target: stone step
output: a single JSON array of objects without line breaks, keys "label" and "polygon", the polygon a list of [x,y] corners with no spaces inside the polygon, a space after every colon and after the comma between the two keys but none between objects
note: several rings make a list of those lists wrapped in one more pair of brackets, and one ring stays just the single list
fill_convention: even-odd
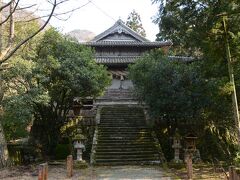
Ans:
[{"label": "stone step", "polygon": [[97,137],[100,138],[97,140],[116,140],[114,141],[119,140],[133,140],[137,141],[144,140],[148,139],[153,140],[151,136],[150,135],[146,136],[104,136],[102,135]]},{"label": "stone step", "polygon": [[141,130],[141,132],[137,131],[139,130],[133,129],[129,129],[128,131],[123,129],[124,130],[120,129],[105,130],[107,129],[103,130],[99,130],[98,133],[99,136],[104,136],[104,135],[108,136],[112,134],[114,135],[118,135],[120,136],[126,134],[136,134],[145,133],[149,133],[149,131],[147,130]]},{"label": "stone step", "polygon": [[158,151],[156,147],[157,145],[154,141],[151,135],[150,130],[146,125],[145,118],[142,108],[132,108],[125,106],[116,106],[114,107],[105,107],[101,109],[100,119],[100,123],[98,126],[98,132],[96,152],[94,156],[97,164],[128,164],[135,163],[159,161],[159,155]]},{"label": "stone step", "polygon": [[133,118],[127,117],[104,117],[106,118],[101,118],[100,122],[101,120],[101,122],[106,121],[114,122],[115,121],[121,121],[119,122],[124,121],[130,122],[128,121],[133,122],[145,122],[145,121],[141,119],[143,118],[137,117],[133,117],[135,118],[131,117]]},{"label": "stone step", "polygon": [[146,134],[150,134],[149,130],[134,131],[128,131],[120,132],[118,131],[113,133],[110,131],[105,131],[99,130],[98,136],[104,135],[103,134],[108,136],[111,135],[129,135],[127,134],[132,135],[139,135]]},{"label": "stone step", "polygon": [[143,126],[141,127],[145,126],[145,123],[141,122],[134,123],[132,122],[121,122],[123,123],[115,122],[101,122],[99,126],[119,126],[120,125],[124,127],[124,126],[127,127],[130,125],[132,126],[136,125],[134,126]]},{"label": "stone step", "polygon": [[143,117],[144,115],[144,113],[142,112],[138,112],[132,111],[134,112],[124,111],[104,111],[106,112],[101,112],[101,115],[105,115],[109,116],[114,114],[115,115],[131,115],[138,116],[139,115]]},{"label": "stone step", "polygon": [[[118,144],[111,145],[107,144],[109,145],[102,145],[97,148],[97,150],[101,151],[106,150],[114,150],[112,151],[117,152],[121,150],[124,151],[132,150],[133,151],[137,151],[137,150],[141,151],[146,149],[149,150],[156,150],[157,152],[156,146],[152,144],[149,144],[147,147],[145,143],[145,145],[138,145],[122,144],[124,145]],[[117,147],[120,150],[116,150]]]},{"label": "stone step", "polygon": [[140,133],[139,130],[135,129],[126,129],[128,130],[122,129],[115,129],[109,130],[111,129],[107,130],[105,129],[103,130],[99,130],[98,133],[99,137],[101,135],[107,135],[112,134],[116,135],[119,134],[117,135],[128,134],[136,134],[145,133],[149,133],[149,131],[145,129],[146,130],[142,129],[141,129]]},{"label": "stone step", "polygon": [[127,126],[129,125],[127,124],[133,124],[131,125],[137,124],[135,125],[140,124],[142,124],[144,127],[146,124],[146,123],[142,121],[134,121],[128,120],[122,121],[114,120],[108,121],[102,120],[104,121],[100,121],[100,125],[105,124],[109,124],[116,125],[114,124],[122,125],[120,124]]},{"label": "stone step", "polygon": [[125,112],[102,112],[100,115],[100,117],[110,117],[112,116],[116,117],[114,116],[124,117],[128,117],[128,115],[131,117],[140,117],[144,118],[144,116],[145,118],[144,113],[140,113],[132,112],[133,113]]},{"label": "stone step", "polygon": [[105,122],[103,121],[112,122],[118,122],[116,121],[123,122],[146,122],[144,121],[140,118],[134,118],[136,119],[130,118],[108,118],[110,119],[105,118],[101,118],[100,122]]},{"label": "stone step", "polygon": [[105,159],[96,159],[96,163],[105,163],[120,162],[124,162],[130,164],[128,163],[132,161],[135,162],[139,162],[154,161],[158,161],[160,160],[155,157],[148,157],[146,158],[127,158],[125,159],[121,158]]},{"label": "stone step", "polygon": [[119,149],[130,148],[146,148],[150,147],[148,148],[153,148],[157,147],[157,145],[153,143],[148,142],[134,143],[127,142],[125,143],[119,143],[115,142],[117,143],[104,143],[98,144],[98,148],[107,149],[116,148],[118,147]]},{"label": "stone step", "polygon": [[144,150],[138,151],[140,150],[130,151],[131,150],[127,151],[101,151],[97,150],[96,153],[98,155],[122,155],[126,154],[124,155],[128,154],[130,155],[145,154],[149,154],[147,155],[152,154],[150,155],[154,154],[158,154],[158,152],[153,150],[153,149],[151,150]]},{"label": "stone step", "polygon": [[140,117],[122,117],[118,116],[120,117],[107,117],[101,118],[100,122],[101,120],[101,122],[104,121],[111,121],[109,122],[116,121],[124,121],[139,122],[146,122]]},{"label": "stone step", "polygon": [[101,124],[97,127],[99,127],[99,130],[117,130],[121,129],[122,130],[126,130],[127,131],[132,129],[133,130],[140,130],[138,131],[144,130],[148,130],[150,129],[145,126],[132,127],[128,127],[122,126],[124,127],[119,127],[105,126],[101,126]]},{"label": "stone step", "polygon": [[107,114],[109,115],[105,114],[101,114],[100,117],[104,119],[105,118],[144,118],[144,115],[134,115],[133,113],[133,115],[125,113],[121,114]]},{"label": "stone step", "polygon": [[98,139],[97,142],[100,143],[106,143],[104,144],[109,143],[116,143],[120,144],[131,143],[150,143],[152,142],[152,138],[147,137],[147,138],[138,139],[134,138],[124,139],[126,138],[122,139]]},{"label": "stone step", "polygon": [[126,118],[128,117],[124,118],[119,118],[121,117],[117,118],[101,118],[100,122],[105,122],[103,121],[112,122],[118,122],[116,121],[123,122],[121,121],[126,122],[146,122],[141,119],[143,118]]},{"label": "stone step", "polygon": [[152,138],[152,137],[150,133],[148,134],[113,134],[103,135],[105,134],[98,135],[98,138],[101,139],[105,139],[109,138],[110,139],[116,139],[129,138],[127,137],[138,139],[148,137],[148,138]]},{"label": "stone step", "polygon": [[140,139],[132,138],[127,138],[129,139],[123,138],[125,139],[98,139],[97,142],[100,143],[105,143],[103,144],[112,143],[124,144],[129,143],[143,143],[141,142],[147,143],[151,143],[152,141],[152,139],[150,138],[144,138]]},{"label": "stone step", "polygon": [[122,155],[118,154],[119,155],[111,154],[107,154],[107,153],[103,155],[99,155],[97,152],[95,156],[96,160],[101,159],[107,159],[111,160],[112,159],[133,159],[137,158],[135,159],[144,158],[152,158],[157,159],[159,158],[159,154],[120,154]]},{"label": "stone step", "polygon": [[159,165],[161,162],[158,160],[149,160],[143,161],[143,160],[141,161],[129,161],[125,162],[127,161],[121,162],[122,161],[118,162],[120,161],[116,162],[98,162],[93,165],[98,166],[116,166],[131,165]]},{"label": "stone step", "polygon": [[97,127],[99,127],[99,130],[105,130],[107,128],[114,128],[114,130],[123,129],[132,129],[139,130],[141,128],[145,128],[144,125],[138,125],[126,124],[128,125],[124,124],[101,124]]},{"label": "stone step", "polygon": [[130,124],[131,125],[139,125],[146,126],[146,123],[145,122],[137,121],[120,121],[114,120],[112,121],[100,121],[100,124],[98,125],[108,125],[106,124],[113,125],[123,125],[121,126],[125,125],[126,127]]}]

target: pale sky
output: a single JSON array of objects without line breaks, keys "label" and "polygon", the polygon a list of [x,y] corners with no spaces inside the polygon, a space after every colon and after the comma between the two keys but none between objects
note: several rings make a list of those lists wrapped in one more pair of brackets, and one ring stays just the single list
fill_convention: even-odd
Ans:
[{"label": "pale sky", "polygon": [[[93,3],[90,3],[80,9],[75,11],[71,15],[66,21],[60,20],[53,18],[50,23],[53,26],[57,28],[64,33],[68,32],[75,29],[87,30],[91,31],[97,35],[105,30],[111,26],[120,18],[124,21],[126,21],[128,14],[134,9],[140,14],[143,26],[146,31],[147,37],[149,40],[154,41],[158,32],[158,26],[152,22],[152,17],[156,15],[159,7],[155,4],[151,4],[151,0],[92,0]],[[65,3],[62,7],[61,5],[57,11],[61,12],[64,8],[65,11],[70,9],[79,7],[85,4],[89,1],[87,0],[70,0],[69,3]],[[63,17],[66,18],[66,16]]]}]

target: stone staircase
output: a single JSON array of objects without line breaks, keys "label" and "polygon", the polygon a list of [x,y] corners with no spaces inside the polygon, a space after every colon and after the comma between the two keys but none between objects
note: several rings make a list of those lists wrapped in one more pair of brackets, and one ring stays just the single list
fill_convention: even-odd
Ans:
[{"label": "stone staircase", "polygon": [[98,130],[97,143],[94,157],[96,165],[119,165],[140,164],[144,164],[159,163],[159,153],[157,148],[157,144],[155,143],[150,131],[145,124],[145,120],[144,113],[142,108],[123,106],[112,106],[110,107],[102,107],[100,115],[100,123],[98,126]]}]

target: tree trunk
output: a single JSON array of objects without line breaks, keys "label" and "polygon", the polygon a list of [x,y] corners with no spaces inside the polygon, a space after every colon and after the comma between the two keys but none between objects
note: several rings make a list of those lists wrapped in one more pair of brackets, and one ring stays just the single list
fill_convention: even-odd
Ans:
[{"label": "tree trunk", "polygon": [[9,157],[8,152],[7,145],[4,134],[3,129],[1,123],[0,124],[0,168],[7,167],[5,166],[9,165]]},{"label": "tree trunk", "polygon": [[2,114],[3,113],[2,110],[2,102],[4,89],[3,91],[3,85],[1,77],[1,70],[0,72],[0,168],[6,167],[9,163],[9,157],[8,152],[6,139],[5,138],[3,129],[1,120]]}]

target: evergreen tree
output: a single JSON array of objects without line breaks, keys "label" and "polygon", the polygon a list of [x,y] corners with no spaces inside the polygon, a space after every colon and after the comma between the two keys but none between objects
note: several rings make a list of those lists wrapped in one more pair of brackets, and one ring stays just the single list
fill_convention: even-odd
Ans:
[{"label": "evergreen tree", "polygon": [[135,31],[144,37],[146,37],[146,33],[143,27],[140,16],[134,9],[129,15],[126,22],[126,25],[131,28],[131,29]]}]

